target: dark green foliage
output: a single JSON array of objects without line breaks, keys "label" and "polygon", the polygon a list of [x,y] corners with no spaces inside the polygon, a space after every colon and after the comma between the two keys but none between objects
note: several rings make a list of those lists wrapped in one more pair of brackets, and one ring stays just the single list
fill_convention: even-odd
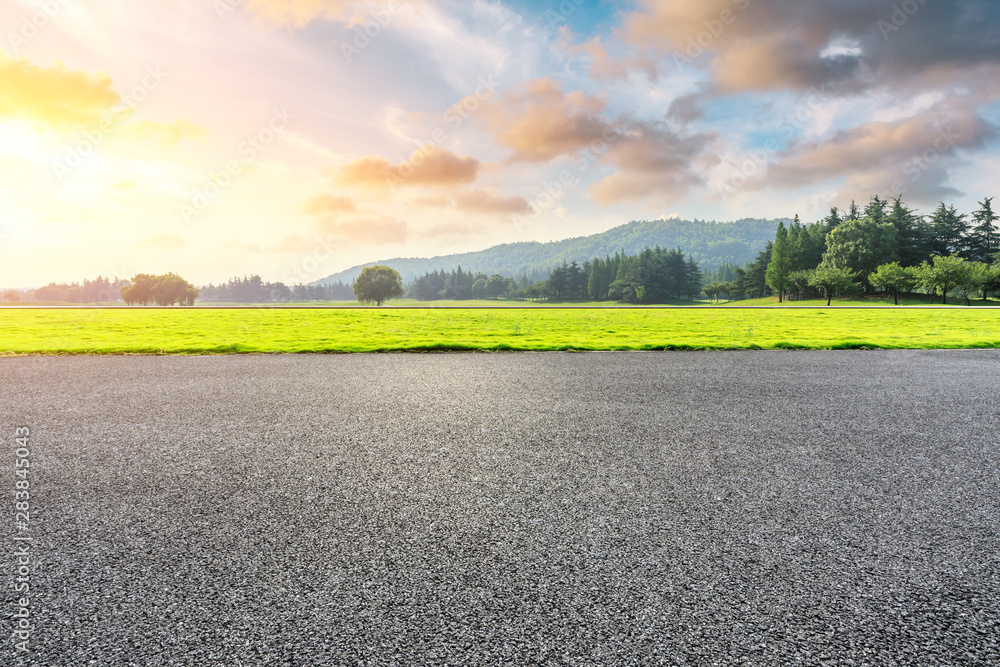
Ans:
[{"label": "dark green foliage", "polygon": [[353,301],[355,297],[351,286],[339,282],[327,286],[305,285],[301,284],[291,287],[279,282],[272,283],[263,281],[260,276],[254,275],[247,278],[234,277],[226,283],[216,286],[211,284],[201,288],[200,300],[204,302],[256,303],[276,303],[318,301]]},{"label": "dark green foliage", "polygon": [[783,301],[788,275],[795,270],[795,249],[794,245],[797,241],[798,233],[798,228],[793,225],[796,232],[794,240],[790,235],[783,223],[779,222],[773,247],[771,260],[767,267],[765,275],[767,284],[778,293],[779,303]]},{"label": "dark green foliage", "polygon": [[933,254],[942,256],[956,254],[966,257],[969,248],[967,236],[969,225],[966,221],[966,215],[958,213],[954,206],[946,206],[942,201],[932,214],[930,223],[933,237],[929,247]]},{"label": "dark green foliage", "polygon": [[475,298],[482,298],[482,291],[477,289],[474,295],[474,287],[479,279],[483,281],[482,290],[485,290],[485,284],[488,279],[485,274],[477,276],[470,272],[465,272],[461,266],[450,273],[440,270],[426,273],[412,282],[407,292],[407,296],[423,301],[443,299],[448,300],[465,300]]},{"label": "dark green foliage", "polygon": [[899,263],[902,268],[916,266],[930,254],[931,232],[923,217],[903,204],[901,196],[894,199],[891,210],[886,218],[897,230]]},{"label": "dark green foliage", "polygon": [[980,209],[972,214],[973,227],[969,244],[972,258],[978,261],[992,263],[994,254],[1000,249],[1000,238],[995,224],[1000,218],[992,209],[992,198],[986,198],[980,204]]},{"label": "dark green foliage", "polygon": [[839,209],[836,206],[830,209],[830,213],[823,221],[827,232],[831,231],[840,225],[843,221],[840,215]]},{"label": "dark green foliage", "polygon": [[548,294],[550,298],[561,301],[574,300],[587,300],[589,280],[592,266],[588,261],[585,265],[586,270],[575,261],[568,264],[564,263],[554,269],[547,280]]},{"label": "dark green foliage", "polygon": [[848,220],[827,236],[827,250],[824,256],[823,265],[857,273],[863,281],[881,265],[898,260],[898,236],[895,226],[888,222],[879,223],[867,218],[861,220]]},{"label": "dark green foliage", "polygon": [[854,200],[852,201],[844,221],[859,220],[861,216],[859,208]]},{"label": "dark green foliage", "polygon": [[883,222],[886,216],[886,209],[888,205],[888,201],[880,199],[877,194],[872,197],[864,212],[864,218],[871,220],[874,222],[879,223]]},{"label": "dark green foliage", "polygon": [[616,277],[610,286],[608,297],[625,303],[640,303],[657,304],[683,299],[691,300],[701,292],[703,278],[699,268],[692,258],[687,258],[680,249],[668,250],[658,247],[648,248],[635,255],[616,255],[618,270]]}]

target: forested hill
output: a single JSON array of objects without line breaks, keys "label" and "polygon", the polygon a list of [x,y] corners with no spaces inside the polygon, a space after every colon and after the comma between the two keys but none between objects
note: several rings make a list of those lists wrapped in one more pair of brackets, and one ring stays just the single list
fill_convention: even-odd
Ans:
[{"label": "forested hill", "polygon": [[396,269],[407,283],[428,272],[439,270],[452,270],[460,266],[466,271],[515,277],[540,272],[546,274],[562,262],[581,262],[613,254],[619,249],[633,255],[648,247],[679,248],[697,261],[703,270],[711,271],[726,262],[740,265],[751,260],[774,238],[778,220],[746,219],[730,223],[674,220],[639,221],[629,223],[595,235],[545,243],[527,242],[500,245],[481,251],[426,258],[396,258],[354,267],[313,283],[323,285],[340,282],[351,283],[365,266],[379,263]]}]

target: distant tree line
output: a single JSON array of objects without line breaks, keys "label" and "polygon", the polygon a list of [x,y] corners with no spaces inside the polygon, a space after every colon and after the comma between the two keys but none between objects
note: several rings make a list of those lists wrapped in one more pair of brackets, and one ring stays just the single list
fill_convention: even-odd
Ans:
[{"label": "distant tree line", "polygon": [[577,270],[572,263],[555,269],[547,282],[547,291],[552,298],[562,300],[571,299],[608,300],[639,304],[644,303],[654,304],[684,299],[692,300],[700,294],[703,278],[701,270],[693,258],[687,256],[679,249],[666,249],[656,246],[630,256],[623,252],[586,262]]},{"label": "distant tree line", "polygon": [[117,278],[98,276],[94,281],[84,279],[82,284],[77,282],[71,283],[51,283],[45,286],[24,294],[24,300],[78,303],[114,302],[121,299],[121,288],[128,284],[128,281]]},{"label": "distant tree line", "polygon": [[519,300],[524,299],[543,298],[528,290],[536,283],[527,276],[522,276],[520,280],[495,274],[491,276],[481,273],[464,272],[460,265],[456,270],[449,272],[441,270],[426,273],[412,282],[406,290],[406,296],[420,301],[443,300],[494,299],[502,297]]},{"label": "distant tree line", "polygon": [[255,303],[275,303],[321,301],[353,301],[355,297],[351,286],[339,282],[329,285],[296,285],[290,287],[280,282],[265,282],[258,274],[247,277],[234,277],[227,282],[218,286],[210,284],[201,288],[200,300],[208,302]]},{"label": "distant tree line", "polygon": [[451,272],[443,271],[429,272],[414,281],[407,290],[407,296],[424,301],[444,299],[464,300],[490,298],[566,301],[581,300],[610,300],[628,303],[660,303],[682,299],[694,299],[701,291],[702,273],[695,261],[680,250],[669,250],[656,247],[646,249],[634,255],[618,252],[614,255],[583,262],[564,262],[551,271],[546,280],[536,282],[527,276],[516,279],[495,274],[491,276],[462,271],[461,267]]},{"label": "distant tree line", "polygon": [[897,301],[900,294],[917,288],[932,297],[939,294],[945,303],[949,292],[961,290],[969,303],[975,294],[987,299],[989,292],[1000,289],[995,263],[1000,244],[991,198],[985,199],[971,215],[961,214],[954,207],[942,203],[929,215],[922,215],[906,206],[901,197],[888,202],[875,195],[863,211],[853,202],[844,215],[836,206],[823,221],[803,225],[797,216],[789,226],[779,223],[774,242],[752,262],[739,268],[724,264],[711,275],[704,291],[707,297],[735,300],[777,293],[780,301],[824,297],[829,302],[833,295],[885,290]]}]

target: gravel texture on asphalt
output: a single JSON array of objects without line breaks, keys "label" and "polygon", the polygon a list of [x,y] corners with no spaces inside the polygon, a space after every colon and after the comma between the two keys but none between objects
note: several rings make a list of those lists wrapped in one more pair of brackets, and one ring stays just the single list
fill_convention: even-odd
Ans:
[{"label": "gravel texture on asphalt", "polygon": [[1000,352],[777,352],[18,358],[0,359],[1,485],[14,489],[14,427],[32,428],[32,654],[19,658],[12,647],[14,559],[4,562],[2,664],[87,665],[239,665],[998,664],[1000,660]]}]

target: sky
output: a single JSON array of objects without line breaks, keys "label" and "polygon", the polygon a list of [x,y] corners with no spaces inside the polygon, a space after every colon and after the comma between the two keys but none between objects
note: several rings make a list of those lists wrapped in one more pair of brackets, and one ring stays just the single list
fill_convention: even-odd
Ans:
[{"label": "sky", "polygon": [[990,0],[562,0],[405,0],[362,2],[343,0],[1,0],[0,5],[0,286],[29,287],[93,277],[175,272],[199,285],[251,274],[290,284],[310,282],[357,264],[394,257],[433,256],[528,240],[547,241],[596,233],[627,222],[671,217],[728,221],[747,217],[821,219],[831,207],[901,195],[908,204],[926,213],[942,200],[970,213],[981,199],[1000,194],[1000,3]]}]

